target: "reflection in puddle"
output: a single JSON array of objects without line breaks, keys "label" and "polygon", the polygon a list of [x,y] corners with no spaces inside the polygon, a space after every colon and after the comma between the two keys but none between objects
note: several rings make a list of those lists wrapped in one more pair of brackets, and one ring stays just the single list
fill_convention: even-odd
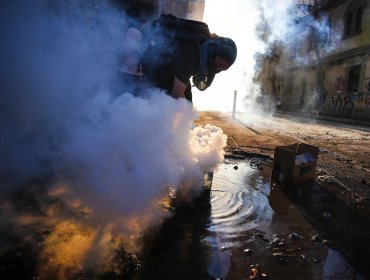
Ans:
[{"label": "reflection in puddle", "polygon": [[[305,217],[303,213],[296,208],[281,189],[276,187],[270,189],[270,182],[271,168],[264,166],[263,170],[258,170],[251,168],[249,161],[236,164],[223,164],[214,172],[210,197],[211,211],[210,223],[207,227],[209,234],[206,239],[210,248],[210,258],[208,268],[208,274],[214,278],[241,279],[247,276],[250,265],[259,263],[265,273],[275,279],[364,279],[356,273],[340,254],[339,251],[328,248],[326,240],[321,239],[315,230]],[[247,249],[248,255],[243,251]]]},{"label": "reflection in puddle", "polygon": [[212,223],[209,230],[216,233],[219,247],[227,248],[242,245],[243,241],[242,237],[250,230],[256,227],[258,223],[271,222],[273,212],[269,205],[268,198],[266,194],[269,187],[269,182],[265,181],[261,175],[247,165],[238,165],[239,169],[235,170],[233,165],[222,165],[215,173],[213,179],[211,193],[211,219]]}]

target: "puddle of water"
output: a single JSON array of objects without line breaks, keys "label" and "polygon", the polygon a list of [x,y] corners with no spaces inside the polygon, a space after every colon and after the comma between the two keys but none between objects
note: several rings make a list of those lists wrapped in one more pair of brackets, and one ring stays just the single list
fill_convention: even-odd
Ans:
[{"label": "puddle of water", "polygon": [[[211,222],[208,229],[210,233],[208,238],[212,251],[209,272],[215,278],[237,279],[246,275],[246,269],[252,264],[260,264],[265,272],[275,279],[283,278],[298,279],[339,279],[354,279],[355,272],[338,251],[331,249],[319,240],[311,240],[317,233],[305,216],[295,206],[280,188],[270,188],[270,182],[271,168],[265,166],[263,171],[252,169],[247,161],[236,165],[226,164],[219,167],[214,173],[211,192]],[[250,249],[253,253],[249,258],[242,252],[246,249]],[[293,240],[290,235],[295,233],[303,239]],[[215,268],[217,262],[224,267],[223,269]],[[362,279],[357,274],[357,279]]]},{"label": "puddle of water", "polygon": [[144,258],[143,269],[135,279],[246,279],[249,275],[251,265],[259,264],[263,271],[272,279],[364,279],[342,256],[340,252],[329,247],[326,241],[320,238],[315,229],[302,212],[297,208],[280,188],[270,186],[271,167],[263,165],[263,171],[257,168],[248,161],[221,165],[214,171],[211,188],[186,207],[178,209],[175,215],[163,225],[159,235],[153,240]]}]

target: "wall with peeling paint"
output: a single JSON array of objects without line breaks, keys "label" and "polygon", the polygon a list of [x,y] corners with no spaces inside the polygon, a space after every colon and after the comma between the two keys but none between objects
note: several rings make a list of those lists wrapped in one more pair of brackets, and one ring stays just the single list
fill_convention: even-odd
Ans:
[{"label": "wall with peeling paint", "polygon": [[317,79],[316,74],[317,76],[315,69],[305,69],[299,73],[295,73],[294,83],[296,84],[296,88],[297,90],[295,96],[295,100],[294,107],[297,108],[303,112],[309,112],[313,110],[314,102],[316,95],[316,83]]}]

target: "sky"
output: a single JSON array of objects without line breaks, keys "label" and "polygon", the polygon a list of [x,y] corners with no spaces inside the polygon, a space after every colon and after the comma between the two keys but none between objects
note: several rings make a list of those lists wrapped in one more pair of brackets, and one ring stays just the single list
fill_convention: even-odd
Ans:
[{"label": "sky", "polygon": [[207,110],[232,111],[233,107],[233,103],[234,91],[237,90],[237,110],[241,110],[242,100],[246,94],[246,87],[249,85],[254,72],[253,70],[255,62],[253,56],[255,51],[262,51],[264,46],[256,37],[255,29],[260,20],[259,12],[253,3],[254,1],[240,1],[230,0],[226,6],[224,1],[216,0],[214,1],[206,1],[203,21],[207,23],[211,32],[221,36],[229,37],[235,41],[238,49],[238,53],[236,61],[227,71],[217,74],[213,83],[210,88],[203,92],[200,92],[194,89],[194,104],[198,110]]}]

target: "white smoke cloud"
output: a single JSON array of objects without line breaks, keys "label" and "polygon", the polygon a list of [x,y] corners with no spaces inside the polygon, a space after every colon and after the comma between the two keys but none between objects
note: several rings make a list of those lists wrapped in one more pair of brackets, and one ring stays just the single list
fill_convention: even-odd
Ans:
[{"label": "white smoke cloud", "polygon": [[118,213],[129,213],[142,210],[152,200],[162,194],[165,187],[178,187],[185,183],[201,184],[204,172],[208,171],[223,160],[223,149],[226,145],[226,137],[219,128],[207,126],[206,128],[196,127],[192,132],[191,127],[195,117],[192,107],[186,100],[176,100],[161,92],[155,91],[147,98],[136,98],[129,94],[123,94],[110,103],[108,94],[100,94],[83,106],[82,110],[86,110],[88,119],[83,122],[74,120],[69,123],[68,131],[70,132],[69,141],[63,146],[62,159],[62,168],[66,168],[73,178],[72,183],[76,185],[75,190],[80,186],[89,186],[93,203],[101,212],[106,208]]},{"label": "white smoke cloud", "polygon": [[[11,15],[1,18],[1,42],[0,58],[4,62],[0,68],[0,77],[3,82],[0,86],[0,184],[2,195],[0,203],[2,217],[8,227],[14,226],[14,235],[25,219],[14,208],[11,201],[14,193],[24,193],[28,199],[33,199],[39,212],[27,215],[28,231],[33,232],[35,226],[40,233],[45,227],[49,231],[42,249],[42,260],[59,259],[62,263],[54,263],[62,267],[65,260],[70,260],[69,269],[76,269],[76,261],[84,262],[86,255],[97,252],[95,263],[100,261],[97,244],[110,244],[116,234],[133,234],[135,240],[144,228],[164,214],[156,202],[164,196],[167,188],[178,188],[184,185],[201,186],[204,172],[211,170],[223,160],[223,149],[226,145],[226,137],[220,129],[212,126],[192,128],[196,113],[188,101],[174,99],[157,89],[148,89],[142,97],[134,97],[127,92],[113,99],[110,91],[112,80],[119,67],[125,30],[128,26],[122,13],[108,7],[101,10],[97,22],[88,24],[83,20],[60,18],[36,20],[33,8],[22,10],[12,6]],[[73,241],[74,246],[82,246],[80,253],[66,243],[63,238]],[[26,228],[17,234],[24,234]],[[65,255],[57,257],[60,251]],[[6,228],[0,225],[0,230]]]},{"label": "white smoke cloud", "polygon": [[[22,22],[10,17],[8,24],[12,29],[7,30],[9,49],[2,50],[14,60],[2,66],[1,73],[7,82],[2,86],[1,113],[1,148],[3,152],[0,164],[0,172],[6,180],[2,180],[2,189],[10,189],[35,177],[39,178],[48,175],[66,180],[71,176],[76,189],[101,193],[100,200],[107,204],[95,204],[113,209],[116,203],[123,212],[138,209],[168,186],[179,186],[190,177],[199,183],[203,173],[222,160],[222,149],[226,144],[222,132],[214,128],[196,128],[196,137],[202,134],[210,139],[207,143],[202,140],[204,153],[195,147],[197,141],[192,138],[191,129],[195,116],[192,106],[185,100],[174,100],[157,89],[145,94],[146,98],[135,98],[129,94],[123,94],[112,101],[110,90],[111,80],[118,68],[124,31],[127,25],[123,15],[106,7],[103,14],[99,15],[99,23],[89,26],[83,21],[55,18],[50,22],[37,22],[31,13]],[[24,23],[32,23],[25,28]],[[12,36],[18,30],[16,38]]]}]

